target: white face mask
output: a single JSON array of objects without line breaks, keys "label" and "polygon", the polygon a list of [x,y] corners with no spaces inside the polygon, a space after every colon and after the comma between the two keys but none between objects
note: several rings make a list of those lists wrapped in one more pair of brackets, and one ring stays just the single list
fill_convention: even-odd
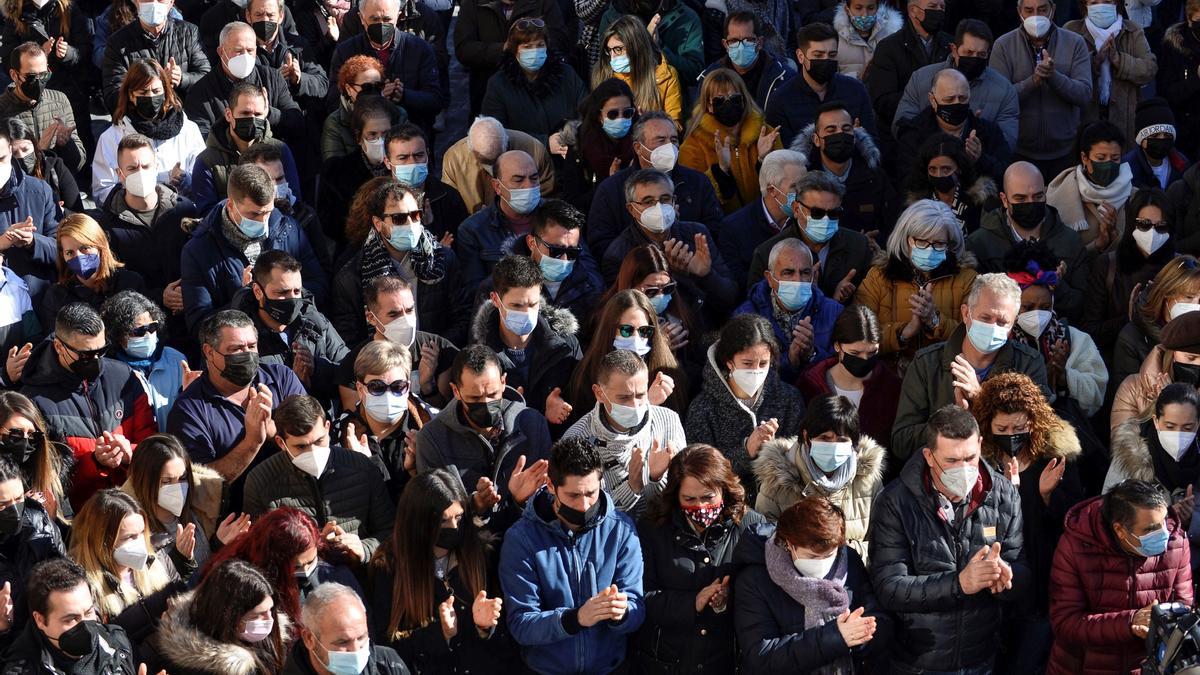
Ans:
[{"label": "white face mask", "polygon": [[328,462],[331,450],[328,446],[319,446],[313,445],[309,451],[300,454],[291,458],[292,464],[302,471],[315,478],[319,478],[322,474]]},{"label": "white face mask", "polygon": [[1176,302],[1169,311],[1170,320],[1173,320],[1186,313],[1194,311],[1200,311],[1200,304],[1194,303]]},{"label": "white face mask", "polygon": [[1174,431],[1156,430],[1159,441],[1163,448],[1178,462],[1194,445],[1197,434],[1193,432]]},{"label": "white face mask", "polygon": [[254,53],[243,53],[231,58],[226,62],[226,66],[231,76],[238,80],[241,80],[249,76],[253,70],[256,63],[256,58]]},{"label": "white face mask", "polygon": [[1139,249],[1145,256],[1150,256],[1165,244],[1169,239],[1171,235],[1160,233],[1154,229],[1143,231],[1135,229],[1132,236]]},{"label": "white face mask", "polygon": [[188,494],[189,486],[187,482],[181,482],[175,484],[165,485],[160,488],[157,499],[158,506],[169,512],[178,518],[181,514]]},{"label": "white face mask", "polygon": [[[640,405],[628,406],[614,403],[608,400],[610,408],[609,415],[614,423],[626,429],[630,429],[637,426],[642,420],[648,411],[648,403],[645,407]],[[604,398],[607,399],[607,393]]]},{"label": "white face mask", "polygon": [[379,164],[383,162],[385,154],[384,147],[384,138],[380,138],[372,140],[364,140],[362,144],[367,159],[374,164]]},{"label": "white face mask", "polygon": [[770,369],[764,368],[762,369],[735,369],[731,371],[731,378],[742,392],[752,397],[757,394],[767,378]]},{"label": "white face mask", "polygon": [[818,579],[824,579],[830,572],[837,558],[837,551],[835,550],[831,555],[825,558],[813,559],[793,559],[794,566],[799,573],[806,577]]},{"label": "white face mask", "polygon": [[415,311],[409,314],[399,316],[383,326],[383,333],[386,339],[396,344],[408,347],[415,341],[416,326]]},{"label": "white face mask", "polygon": [[1052,311],[1046,310],[1032,310],[1018,314],[1017,325],[1026,333],[1038,339],[1049,325],[1053,315]]},{"label": "white face mask", "polygon": [[965,500],[971,493],[979,477],[979,469],[971,464],[942,470],[940,477],[943,487],[954,496]]},{"label": "white face mask", "polygon": [[119,565],[138,571],[145,569],[149,557],[144,538],[140,536],[116,548],[113,553],[114,561]]},{"label": "white face mask", "polygon": [[639,218],[639,223],[647,230],[653,232],[664,232],[670,229],[674,222],[675,218],[675,211],[674,206],[669,204],[665,205],[660,203],[646,209]]},{"label": "white face mask", "polygon": [[672,143],[667,143],[653,149],[650,154],[650,162],[652,166],[660,171],[667,172],[672,171],[678,161],[679,149]]},{"label": "white face mask", "polygon": [[1045,36],[1053,25],[1051,20],[1047,17],[1043,16],[1031,16],[1023,20],[1023,28],[1032,38],[1039,39]]},{"label": "white face mask", "polygon": [[125,179],[125,187],[128,192],[134,196],[143,199],[154,193],[157,183],[157,173],[152,169],[142,169],[128,175]]}]

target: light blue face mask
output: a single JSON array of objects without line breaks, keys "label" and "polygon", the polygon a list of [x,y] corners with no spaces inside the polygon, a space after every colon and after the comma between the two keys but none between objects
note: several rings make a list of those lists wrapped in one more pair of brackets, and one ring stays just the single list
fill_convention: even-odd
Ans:
[{"label": "light blue face mask", "polygon": [[361,649],[354,652],[341,652],[329,650],[326,646],[328,654],[328,662],[323,665],[333,675],[360,675],[368,665],[371,651],[369,643]]},{"label": "light blue face mask", "polygon": [[623,55],[611,56],[610,63],[612,69],[615,73],[628,74],[630,70],[630,60],[627,55],[621,54]]},{"label": "light blue face mask", "polygon": [[397,421],[408,411],[408,395],[400,396],[386,390],[381,396],[368,393],[364,401],[364,406],[368,415],[377,421],[388,424],[393,424]]},{"label": "light blue face mask", "polygon": [[776,295],[782,305],[790,311],[794,312],[802,309],[809,304],[812,297],[812,282],[805,282],[776,279],[778,286]]},{"label": "light blue face mask", "polygon": [[1115,23],[1118,17],[1118,12],[1116,4],[1105,4],[1088,5],[1088,20],[1096,26],[1102,29],[1107,29]]},{"label": "light blue face mask", "polygon": [[789,217],[793,217],[794,213],[794,204],[796,200],[796,194],[794,190],[786,194],[785,202],[781,203],[777,200],[776,201],[785,214]]},{"label": "light blue face mask", "polygon": [[513,211],[523,215],[531,213],[540,203],[541,195],[541,191],[540,187],[514,189],[509,187],[509,197],[505,200]]},{"label": "light blue face mask", "polygon": [[411,187],[422,187],[428,175],[428,167],[427,163],[420,163],[418,164],[404,164],[398,165],[393,168],[393,175],[398,182]]},{"label": "light blue face mask", "polygon": [[1169,539],[1169,533],[1164,525],[1153,532],[1140,536],[1135,536],[1139,543],[1136,550],[1141,555],[1145,557],[1155,557],[1163,554],[1166,550]]},{"label": "light blue face mask", "polygon": [[628,118],[620,117],[617,119],[604,119],[602,123],[603,130],[610,138],[617,139],[624,138],[630,131],[632,124],[632,119]]},{"label": "light blue face mask", "polygon": [[504,324],[510,331],[519,336],[524,336],[528,335],[533,331],[537,324],[538,318],[538,309],[534,308],[527,311],[523,311],[513,310],[505,308],[503,318]]},{"label": "light blue face mask", "polygon": [[810,456],[818,468],[827,473],[832,473],[845,464],[853,454],[853,445],[849,442],[811,441],[810,446]]},{"label": "light blue face mask", "polygon": [[744,41],[738,41],[727,48],[727,54],[731,63],[740,68],[747,68],[753,64],[757,56],[757,45],[752,42],[748,44]]},{"label": "light blue face mask", "polygon": [[268,232],[268,223],[254,220],[244,217],[238,209],[236,205],[233,205],[234,210],[238,213],[239,218],[238,227],[241,232],[248,238],[256,240],[265,237]]},{"label": "light blue face mask", "polygon": [[657,315],[663,315],[666,311],[671,301],[672,294],[668,293],[661,293],[649,299],[652,306]]},{"label": "light blue face mask", "polygon": [[533,72],[539,71],[543,66],[547,59],[547,50],[544,46],[531,49],[519,49],[517,59],[520,66],[526,70]]},{"label": "light blue face mask", "polygon": [[147,359],[154,353],[157,347],[158,341],[156,333],[151,332],[141,337],[130,337],[125,348],[125,353],[136,359]]},{"label": "light blue face mask", "polygon": [[910,257],[914,266],[925,272],[929,272],[935,269],[943,263],[946,259],[947,255],[945,251],[937,251],[930,247],[922,247],[913,246]]},{"label": "light blue face mask", "polygon": [[838,220],[830,218],[827,216],[821,219],[807,218],[805,232],[812,241],[818,243],[824,243],[830,240],[834,235],[838,228]]},{"label": "light blue face mask", "polygon": [[982,353],[989,354],[998,350],[1006,344],[1008,337],[1008,328],[986,323],[973,318],[966,334],[974,347]]},{"label": "light blue face mask", "polygon": [[553,282],[560,282],[564,280],[571,274],[574,265],[574,261],[555,258],[548,255],[542,255],[539,265],[546,281]]},{"label": "light blue face mask", "polygon": [[418,246],[424,228],[419,224],[414,224],[403,226],[393,226],[387,242],[397,251],[410,251]]}]

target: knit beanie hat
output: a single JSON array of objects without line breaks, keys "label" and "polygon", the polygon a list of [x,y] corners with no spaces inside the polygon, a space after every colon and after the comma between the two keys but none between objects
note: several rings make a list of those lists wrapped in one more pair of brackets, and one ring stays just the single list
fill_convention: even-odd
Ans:
[{"label": "knit beanie hat", "polygon": [[1153,97],[1140,102],[1136,107],[1135,127],[1137,131],[1134,143],[1140,145],[1143,140],[1154,134],[1165,132],[1170,134],[1172,138],[1176,138],[1175,119],[1173,113],[1166,100],[1160,97]]}]

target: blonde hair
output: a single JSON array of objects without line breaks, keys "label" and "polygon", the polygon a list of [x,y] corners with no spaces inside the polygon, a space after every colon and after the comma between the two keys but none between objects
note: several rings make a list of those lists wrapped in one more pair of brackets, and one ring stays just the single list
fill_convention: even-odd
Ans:
[{"label": "blonde hair", "polygon": [[637,18],[628,15],[619,17],[604,33],[601,43],[602,49],[607,49],[608,41],[614,36],[621,42],[630,61],[630,69],[628,74],[619,74],[612,70],[610,61],[606,56],[598,60],[592,70],[591,83],[593,89],[606,80],[613,78],[629,78],[630,89],[634,92],[634,106],[642,113],[657,110],[665,110],[657,83],[656,72],[659,62],[659,53],[645,27]]},{"label": "blonde hair", "polygon": [[1146,300],[1138,310],[1147,323],[1161,326],[1167,323],[1167,305],[1170,300],[1179,296],[1200,294],[1200,264],[1195,257],[1188,255],[1181,255],[1166,263],[1155,276],[1146,296]]},{"label": "blonde hair", "polygon": [[708,74],[704,79],[685,132],[685,136],[691,135],[700,126],[702,117],[708,114],[709,104],[718,91],[722,92],[726,95],[733,94],[742,94],[745,106],[741,123],[754,113],[762,114],[760,109],[740,76],[733,69],[719,68]]},{"label": "blonde hair", "polygon": [[94,277],[106,283],[118,269],[125,266],[115,256],[111,250],[108,237],[97,221],[85,214],[75,213],[67,216],[59,225],[56,236],[57,249],[56,260],[60,284],[67,284],[75,275],[67,266],[63,254],[62,239],[68,235],[83,245],[95,246],[98,250],[101,261]]}]

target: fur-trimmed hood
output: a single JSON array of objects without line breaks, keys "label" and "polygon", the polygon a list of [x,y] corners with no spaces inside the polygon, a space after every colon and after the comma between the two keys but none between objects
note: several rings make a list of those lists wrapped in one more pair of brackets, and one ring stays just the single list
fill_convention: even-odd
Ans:
[{"label": "fur-trimmed hood", "polygon": [[1141,427],[1147,420],[1143,418],[1134,418],[1120,424],[1112,433],[1110,473],[1114,471],[1123,477],[1155,482],[1155,471],[1148,444],[1141,434]]},{"label": "fur-trimmed hood", "polygon": [[[538,325],[544,325],[551,333],[561,336],[575,336],[579,328],[579,322],[570,310],[552,305],[543,292],[541,304],[539,308]],[[471,324],[470,339],[472,344],[487,344],[491,325],[498,312],[490,300],[484,300],[476,310]]]},{"label": "fur-trimmed hood", "polygon": [[[760,492],[769,495],[777,504],[790,505],[813,493],[815,489],[811,475],[799,455],[799,437],[772,440],[763,444],[753,465]],[[849,489],[855,496],[869,496],[875,485],[881,481],[886,461],[886,449],[869,436],[861,435],[856,447],[857,461],[855,476],[843,490]]]},{"label": "fur-trimmed hood", "polygon": [[1191,53],[1196,51],[1198,46],[1197,41],[1194,36],[1189,40],[1187,35],[1188,29],[1188,25],[1186,21],[1175,24],[1167,28],[1162,39],[1163,45],[1184,53]]},{"label": "fur-trimmed hood", "polygon": [[[242,645],[218,642],[202,632],[191,622],[189,614],[196,591],[191,591],[177,597],[163,614],[158,631],[153,639],[158,652],[166,662],[178,668],[217,675],[256,675],[256,663],[253,653]],[[289,640],[293,624],[284,612],[278,612],[276,619],[286,645]],[[280,658],[287,658],[285,652]]]},{"label": "fur-trimmed hood", "polygon": [[[999,200],[999,190],[995,181],[991,177],[981,175],[963,192],[970,204],[983,210],[985,204],[990,200]],[[922,199],[928,199],[931,195],[909,191],[906,195],[906,206]]]},{"label": "fur-trimmed hood", "polygon": [[865,41],[850,23],[844,1],[834,8],[833,26],[841,39],[851,44],[862,46],[867,46],[872,50],[876,49],[880,41],[902,29],[904,24],[904,16],[897,10],[886,4],[879,3],[876,17],[876,22],[869,37]]},{"label": "fur-trimmed hood", "polygon": [[[855,143],[855,159],[863,159],[871,170],[876,170],[880,168],[881,154],[875,139],[865,130],[860,127],[855,127],[854,131]],[[810,165],[819,151],[813,146],[813,136],[815,132],[815,122],[807,125],[793,140],[789,149],[802,153],[806,167]]]},{"label": "fur-trimmed hood", "polygon": [[[1070,424],[1059,418],[1054,424],[1050,431],[1047,446],[1042,452],[1038,454],[1038,458],[1057,458],[1067,462],[1077,460],[1082,453],[1082,446],[1077,434]],[[990,449],[985,447],[985,453],[988,459],[994,463],[997,458],[997,454],[994,449]]]}]

